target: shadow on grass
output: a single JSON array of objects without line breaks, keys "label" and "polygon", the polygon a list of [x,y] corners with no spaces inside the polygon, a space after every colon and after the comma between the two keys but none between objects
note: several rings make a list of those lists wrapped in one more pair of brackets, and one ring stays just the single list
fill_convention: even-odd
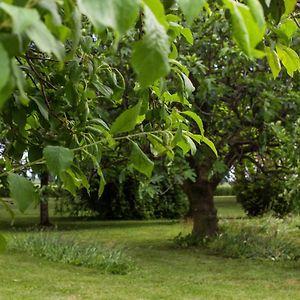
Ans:
[{"label": "shadow on grass", "polygon": [[91,219],[75,217],[52,217],[51,220],[53,226],[47,227],[44,228],[38,225],[39,221],[38,218],[23,217],[16,220],[12,227],[9,220],[0,220],[0,231],[13,232],[27,232],[33,230],[42,230],[49,231],[53,230],[58,231],[65,231],[103,229],[111,228],[121,229],[125,229],[147,227],[159,227],[163,225],[171,225],[176,224],[180,222],[179,220],[137,220],[117,221],[113,220],[109,221],[105,221],[96,219]]}]

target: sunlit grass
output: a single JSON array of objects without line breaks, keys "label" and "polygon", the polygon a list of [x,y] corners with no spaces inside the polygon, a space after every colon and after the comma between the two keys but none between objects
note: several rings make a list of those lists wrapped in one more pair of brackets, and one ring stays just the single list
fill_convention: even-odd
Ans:
[{"label": "sunlit grass", "polygon": [[[137,221],[107,222],[75,220],[55,217],[51,218],[56,228],[47,234],[54,235],[58,234],[66,239],[74,239],[87,244],[91,243],[109,247],[118,246],[123,248],[133,259],[136,269],[126,275],[118,275],[104,274],[96,269],[69,265],[47,261],[42,258],[32,257],[24,253],[13,253],[7,252],[0,256],[0,299],[6,300],[75,299],[105,299],[109,300],[120,299],[151,299],[155,300],[166,299],[174,300],[189,299],[193,300],[202,299],[278,299],[283,300],[300,299],[300,262],[280,262],[256,261],[245,259],[232,259],[209,255],[203,250],[195,248],[191,249],[179,249],[174,247],[173,239],[179,232],[188,233],[192,226],[181,221]],[[2,231],[9,240],[13,235],[21,237],[29,236],[38,219],[31,209],[28,216],[16,217],[15,228],[9,227],[9,220],[2,210],[0,224]],[[225,200],[218,203],[221,222],[244,222],[243,219],[230,219],[233,215],[242,217],[236,213],[241,209],[235,207],[234,201]],[[293,231],[294,238],[300,239],[299,231]],[[299,217],[293,226],[300,224]]]}]

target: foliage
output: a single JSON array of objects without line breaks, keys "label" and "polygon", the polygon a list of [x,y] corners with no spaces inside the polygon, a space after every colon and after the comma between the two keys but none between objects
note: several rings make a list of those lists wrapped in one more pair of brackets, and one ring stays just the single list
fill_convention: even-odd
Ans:
[{"label": "foliage", "polygon": [[[76,4],[70,0],[57,2],[53,0],[49,6],[43,2],[29,1],[20,4],[3,2],[0,6],[1,40],[0,54],[2,59],[1,101],[3,125],[2,140],[5,148],[3,161],[5,172],[0,176],[5,176],[9,173],[32,170],[39,174],[47,170],[60,178],[64,186],[70,193],[75,194],[77,189],[84,187],[88,189],[88,183],[86,177],[80,168],[83,162],[92,162],[100,177],[99,195],[103,192],[105,181],[101,168],[101,160],[102,152],[112,152],[120,146],[130,148],[131,155],[127,162],[150,178],[152,172],[153,164],[138,144],[146,141],[152,145],[154,157],[166,153],[171,160],[174,155],[173,149],[178,145],[186,152],[196,147],[190,136],[189,123],[179,112],[183,111],[188,112],[189,106],[187,99],[191,86],[188,79],[189,71],[170,55],[170,42],[175,50],[177,41],[183,34],[191,43],[192,35],[189,29],[182,26],[182,19],[178,10],[173,12],[179,16],[170,14],[168,19],[160,1],[151,2],[143,1],[104,2],[100,4],[96,1],[80,1]],[[187,87],[184,83],[174,96],[168,92],[168,82],[161,78],[171,73],[179,80],[189,83]],[[31,191],[31,197],[24,198],[24,204],[20,204],[21,209],[28,207],[28,200],[36,197],[31,183],[24,180],[19,182],[20,187]],[[196,139],[197,143],[203,142],[212,147],[212,143],[207,139],[202,130]],[[175,105],[171,99],[176,97],[183,105]],[[100,9],[101,14],[94,13]],[[21,161],[25,154],[25,160]]]},{"label": "foliage", "polygon": [[27,253],[33,256],[41,257],[53,262],[57,262],[80,266],[92,267],[108,273],[117,274],[126,274],[134,267],[131,259],[124,254],[123,250],[119,249],[100,248],[94,245],[84,245],[77,242],[78,241],[65,240],[60,236],[56,236],[48,234],[41,232],[43,233],[33,233],[23,238],[15,236],[9,241],[8,248],[11,250],[19,252],[20,251]]},{"label": "foliage", "polygon": [[199,238],[192,234],[190,234],[184,235],[181,231],[174,239],[175,246],[179,248],[186,248],[202,246],[207,242],[206,239],[203,239]]},{"label": "foliage", "polygon": [[234,185],[234,189],[237,197],[237,201],[241,204],[246,213],[250,216],[259,216],[271,211],[278,216],[282,216],[290,212],[292,208],[292,205],[284,195],[284,178],[278,178],[274,173],[272,177],[257,170],[251,170],[247,169],[244,174],[239,174]]},{"label": "foliage", "polygon": [[300,257],[299,247],[293,241],[286,238],[286,232],[276,224],[272,224],[273,220],[270,222],[261,221],[259,225],[252,225],[249,221],[249,224],[241,224],[235,223],[225,224],[221,229],[221,231],[215,239],[210,243],[207,244],[210,252],[226,257],[258,259],[263,259],[275,261],[286,260],[298,260]]},{"label": "foliage", "polygon": [[230,222],[226,222],[222,224],[220,231],[215,237],[203,239],[199,239],[191,234],[185,235],[181,233],[173,239],[175,244],[179,248],[202,247],[210,254],[219,255],[226,257],[255,259],[277,261],[298,260],[300,257],[300,253],[298,245],[290,238],[287,238],[287,234],[291,229],[280,221],[276,221],[273,217],[268,219],[260,219],[256,221]]},{"label": "foliage", "polygon": [[[273,161],[282,168],[290,168],[282,162],[281,157],[289,153],[279,151],[281,143],[271,127],[275,122],[282,121],[282,127],[288,126],[292,127],[296,116],[299,112],[298,87],[298,73],[293,74],[295,81],[282,72],[275,81],[270,71],[270,67],[264,59],[251,60],[232,43],[231,35],[246,37],[239,41],[238,45],[252,56],[259,55],[263,48],[261,43],[257,44],[256,50],[249,50],[249,46],[257,38],[246,36],[252,33],[241,26],[240,17],[237,12],[244,14],[244,5],[240,6],[240,2],[229,1],[230,11],[235,13],[232,27],[228,26],[227,17],[233,18],[232,14],[228,16],[228,11],[219,11],[208,16],[204,14],[192,25],[192,32],[198,33],[194,35],[194,42],[192,46],[183,45],[178,58],[190,71],[189,77],[195,88],[190,98],[192,105],[192,110],[201,116],[206,135],[212,140],[218,152],[218,157],[214,156],[201,145],[193,156],[189,156],[188,160],[195,171],[197,178],[196,183],[187,183],[186,191],[191,191],[189,196],[195,220],[193,230],[195,234],[206,236],[200,232],[199,228],[206,228],[209,235],[217,229],[217,217],[213,202],[213,193],[224,177],[242,161],[261,162],[261,158],[267,158],[267,161]],[[275,25],[268,35],[263,38],[266,48],[273,45],[273,37],[279,33],[278,29],[283,26],[278,19],[271,24]],[[297,51],[299,30],[293,31],[293,38],[287,40]],[[200,210],[207,218],[199,218]],[[276,40],[284,43],[283,35]],[[278,151],[276,158],[269,153]],[[252,22],[250,17],[247,21]]]},{"label": "foliage", "polygon": [[131,168],[126,169],[123,165],[117,165],[112,163],[112,158],[108,157],[104,160],[112,167],[104,171],[107,182],[106,187],[100,198],[98,194],[99,184],[99,179],[93,170],[90,177],[90,189],[89,193],[84,188],[76,197],[58,198],[56,206],[58,212],[68,212],[72,215],[87,216],[96,216],[102,219],[148,219],[159,218],[178,219],[186,214],[188,207],[188,200],[182,189],[183,180],[189,179],[194,180],[194,174],[184,159],[176,156],[173,163],[169,165],[163,160],[159,160],[155,161],[155,167],[151,179],[146,179],[141,176],[137,176]]},{"label": "foliage", "polygon": [[[5,145],[5,173],[34,168],[39,173],[47,169],[60,177],[66,189],[73,194],[88,182],[79,167],[79,162],[90,159],[101,174],[101,152],[105,149],[112,152],[125,141],[131,141],[132,149],[130,162],[138,170],[150,177],[152,168],[151,162],[136,143],[146,139],[152,146],[156,156],[166,152],[170,160],[174,155],[173,148],[177,146],[185,153],[196,151],[196,144],[206,144],[216,153],[213,143],[205,137],[203,127],[199,127],[200,133],[193,132],[186,115],[195,120],[189,109],[190,104],[187,99],[195,89],[189,77],[189,70],[176,58],[186,39],[189,44],[193,44],[193,36],[189,28],[185,26],[184,18],[190,24],[201,16],[209,16],[203,24],[228,10],[231,18],[233,38],[248,57],[262,57],[267,55],[274,75],[278,75],[281,62],[292,77],[299,65],[298,55],[292,48],[292,39],[296,31],[291,23],[297,17],[289,15],[294,11],[296,2],[280,1],[281,10],[275,14],[274,9],[278,4],[247,0],[246,4],[230,0],[222,1],[217,4],[200,0],[195,7],[193,1],[172,1],[167,3],[159,1],[77,1],[68,1],[27,1],[5,1],[0,4],[0,47],[1,69],[0,103],[2,108],[3,129],[2,138]],[[174,93],[166,76],[179,82],[178,90]],[[24,153],[28,153],[28,162],[18,166]],[[103,190],[105,178],[100,174],[100,195]],[[30,183],[21,180],[21,187],[27,188]],[[52,163],[55,157],[60,157],[57,165]]]},{"label": "foliage", "polygon": [[223,184],[218,185],[214,194],[216,196],[230,196],[235,195],[235,193],[232,185],[227,183],[223,183]]},{"label": "foliage", "polygon": [[286,117],[295,119],[287,126],[285,122],[279,121],[275,123],[271,127],[280,145],[276,152],[272,154],[276,157],[274,159],[281,161],[281,168],[285,175],[283,181],[282,179],[281,185],[284,187],[283,194],[284,199],[289,202],[294,212],[300,212],[300,203],[299,198],[300,192],[298,182],[300,172],[299,163],[299,136],[300,132],[299,123],[300,125],[299,119],[297,115],[293,116],[291,115]]}]

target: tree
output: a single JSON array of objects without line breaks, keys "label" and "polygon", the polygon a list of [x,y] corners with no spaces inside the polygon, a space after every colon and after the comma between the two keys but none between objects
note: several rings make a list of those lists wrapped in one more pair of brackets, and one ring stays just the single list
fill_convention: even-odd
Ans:
[{"label": "tree", "polygon": [[[252,0],[247,2],[248,6],[231,0],[224,0],[218,5],[192,0],[165,1],[153,0],[108,0],[62,1],[29,1],[0,2],[0,64],[1,69],[0,102],[5,130],[1,135],[6,147],[4,163],[5,169],[1,176],[7,176],[12,196],[23,211],[37,197],[32,183],[15,173],[21,170],[36,168],[39,173],[50,172],[59,178],[70,192],[75,193],[76,188],[84,186],[88,189],[88,182],[80,167],[83,161],[90,159],[97,169],[100,179],[99,194],[103,191],[105,180],[101,168],[101,151],[112,151],[123,144],[130,145],[130,163],[134,168],[147,176],[151,176],[153,163],[139,146],[146,141],[151,144],[155,155],[165,155],[171,160],[174,155],[173,147],[180,147],[184,153],[196,153],[196,144],[209,145],[211,156],[217,153],[213,144],[205,135],[200,117],[190,110],[188,98],[194,90],[189,69],[175,59],[178,52],[185,43],[193,44],[193,35],[189,27],[205,8],[205,15],[217,15],[225,9],[230,13],[234,40],[248,57],[257,58],[267,55],[274,77],[280,70],[279,59],[291,76],[299,67],[299,58],[295,51],[291,49],[289,40],[295,31],[291,22],[297,24],[297,17],[292,13],[297,1],[265,1]],[[282,29],[287,35],[288,43],[276,43]],[[19,162],[23,153],[28,153],[28,162],[20,166]],[[190,118],[197,126],[197,134],[191,132]],[[125,60],[122,67],[113,61],[120,57]],[[275,25],[274,36],[264,35]],[[109,122],[116,112],[120,113],[113,122]],[[271,47],[262,45],[267,42],[272,42]],[[270,24],[265,22],[265,18],[271,20]],[[21,195],[20,188],[27,192]],[[276,12],[278,7],[282,8],[280,13]],[[183,22],[181,12],[185,15]],[[284,22],[285,29],[280,28]]]},{"label": "tree", "polygon": [[[277,135],[273,132],[273,124],[280,121],[283,126],[293,126],[299,112],[297,91],[298,87],[291,78],[282,73],[279,80],[272,80],[268,65],[262,60],[252,61],[231,43],[230,30],[226,21],[226,15],[220,13],[219,15],[215,14],[197,23],[192,31],[198,33],[192,48],[182,52],[182,62],[190,69],[190,78],[196,89],[193,95],[193,110],[201,116],[206,133],[212,140],[218,151],[218,158],[214,157],[207,149],[200,148],[196,154],[188,158],[197,175],[197,179],[195,183],[188,181],[184,186],[189,196],[191,205],[190,214],[194,220],[193,234],[199,238],[214,235],[217,231],[217,214],[213,201],[213,195],[217,186],[232,167],[245,160],[253,162],[257,156],[262,157],[278,151],[280,146]],[[295,26],[295,37],[294,41],[298,40]],[[283,24],[276,25],[282,30]],[[286,35],[280,32],[280,38]]]}]

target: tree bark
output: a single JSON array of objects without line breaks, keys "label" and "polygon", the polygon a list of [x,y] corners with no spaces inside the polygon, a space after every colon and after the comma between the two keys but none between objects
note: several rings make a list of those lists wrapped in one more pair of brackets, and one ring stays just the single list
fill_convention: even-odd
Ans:
[{"label": "tree bark", "polygon": [[188,196],[190,203],[190,211],[189,213],[193,220],[193,225],[192,234],[196,239],[201,239],[214,236],[218,231],[218,224],[217,211],[214,204],[213,195],[216,188],[215,184],[208,181],[201,180],[197,180],[195,183],[189,182],[185,184],[185,190]]},{"label": "tree bark", "polygon": [[44,172],[40,175],[41,185],[41,190],[40,209],[40,226],[50,226],[52,225],[49,220],[49,215],[48,200],[47,191],[44,190],[48,187],[49,179],[49,174],[48,172]]}]

